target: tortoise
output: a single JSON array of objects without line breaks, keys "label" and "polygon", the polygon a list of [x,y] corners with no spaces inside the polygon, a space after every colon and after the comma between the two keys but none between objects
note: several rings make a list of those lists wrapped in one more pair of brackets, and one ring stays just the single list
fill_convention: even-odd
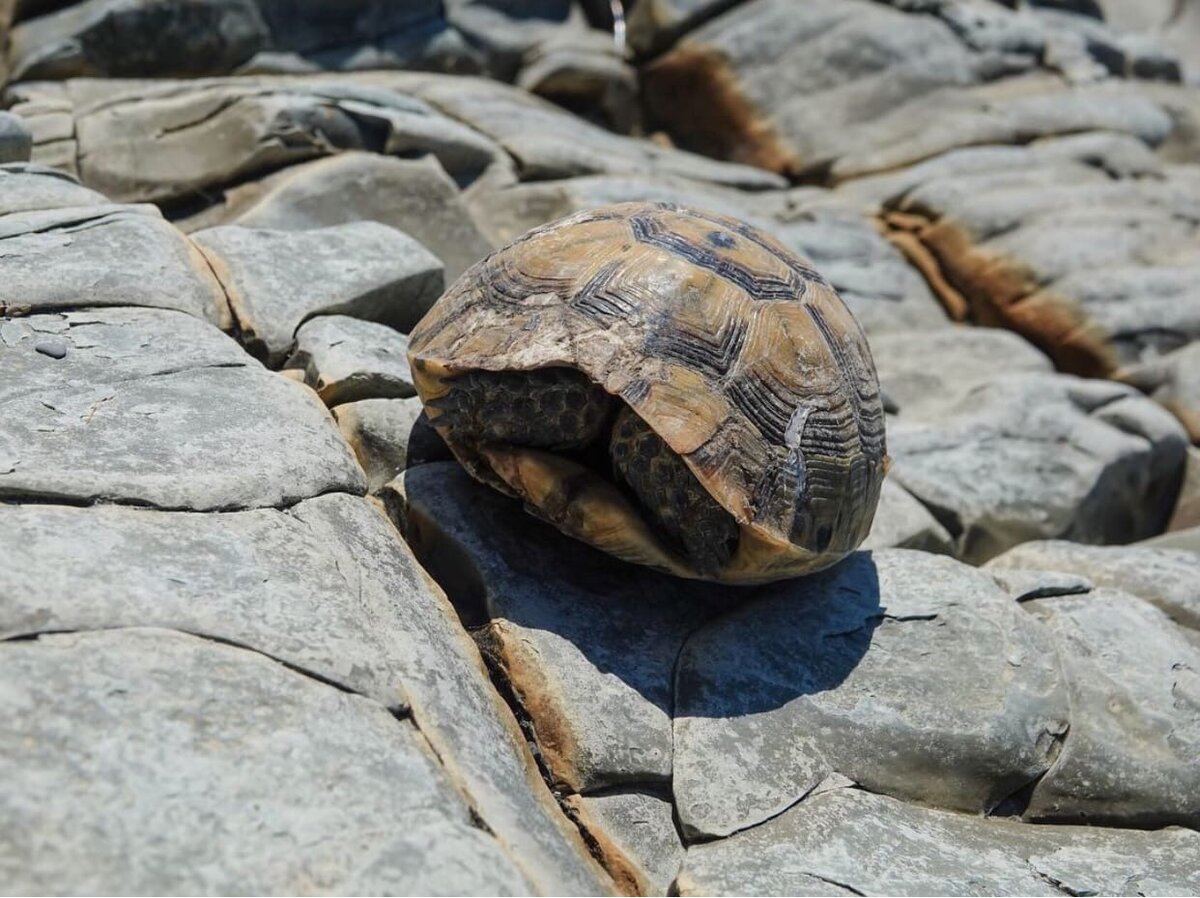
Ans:
[{"label": "tortoise", "polygon": [[804,574],[829,566],[857,548],[871,527],[887,462],[882,404],[874,366],[863,331],[833,288],[808,264],[765,233],[734,218],[672,204],[625,203],[588,210],[533,230],[470,268],[442,295],[409,336],[409,358],[415,384],[431,423],[473,477],[523,501],[527,509],[569,535],[623,559],[686,577],[749,585]]}]

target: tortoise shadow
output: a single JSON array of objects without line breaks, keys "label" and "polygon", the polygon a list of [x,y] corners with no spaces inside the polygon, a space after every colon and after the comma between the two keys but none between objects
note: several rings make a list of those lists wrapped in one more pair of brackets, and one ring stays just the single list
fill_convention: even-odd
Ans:
[{"label": "tortoise shadow", "polygon": [[448,594],[466,627],[492,636],[484,641],[493,660],[512,674],[513,662],[503,657],[506,639],[520,642],[525,664],[531,656],[541,665],[540,679],[555,682],[581,702],[618,702],[604,713],[620,714],[620,702],[634,700],[622,686],[673,718],[677,710],[690,716],[731,717],[769,712],[803,696],[837,688],[860,663],[883,616],[875,561],[869,552],[857,552],[828,570],[809,576],[756,587],[741,587],[685,580],[623,562],[569,538],[523,511],[520,503],[474,481],[455,463],[435,462],[406,471],[407,537],[418,559]]}]

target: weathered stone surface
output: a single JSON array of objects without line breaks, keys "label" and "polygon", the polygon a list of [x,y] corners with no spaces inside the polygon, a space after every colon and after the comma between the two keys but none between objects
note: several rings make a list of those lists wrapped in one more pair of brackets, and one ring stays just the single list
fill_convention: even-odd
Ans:
[{"label": "weathered stone surface", "polygon": [[267,40],[266,29],[253,0],[158,0],[154,2],[131,3],[120,0],[86,0],[16,25],[11,34],[12,77],[31,80],[94,76],[190,76],[225,73],[254,54]]},{"label": "weathered stone surface", "polygon": [[[14,319],[3,323],[0,350],[5,377],[0,382],[0,415],[7,423],[0,435],[0,496],[126,502],[169,508],[199,510],[281,505],[333,490],[363,491],[363,475],[317,397],[308,389],[264,370],[229,338],[211,326],[182,313],[147,309],[111,309]],[[66,350],[62,359],[39,352],[36,345],[50,339],[61,342]]]},{"label": "weathered stone surface", "polygon": [[1020,337],[999,329],[956,326],[891,332],[871,335],[871,350],[882,388],[895,404],[899,421],[924,420],[937,415],[938,411],[954,405],[963,395],[979,385],[1002,376],[1025,372],[1050,374],[1054,369],[1048,358]]},{"label": "weathered stone surface", "polygon": [[277,366],[291,349],[298,326],[315,315],[343,314],[383,323],[399,331],[409,331],[439,296],[444,284],[441,262],[411,237],[384,225],[364,221],[305,231],[279,231],[231,226],[207,229],[191,235],[224,286],[240,328],[242,339],[249,349]]},{"label": "weathered stone surface", "polygon": [[312,229],[361,220],[378,221],[410,235],[436,255],[444,264],[448,283],[493,249],[478,229],[459,194],[458,189],[433,155],[409,160],[358,152],[348,152],[299,165],[225,192],[225,206],[203,213],[195,224],[184,224],[186,230],[226,223],[278,230]]},{"label": "weathered stone surface", "polygon": [[56,169],[32,164],[12,163],[0,166],[0,216],[14,213],[108,204],[107,199],[98,193],[83,187],[71,176]]},{"label": "weathered stone surface", "polygon": [[666,895],[683,862],[684,849],[674,823],[671,802],[651,794],[635,792],[613,792],[588,796],[570,796],[569,804],[579,821],[600,847],[606,868],[616,873],[616,878],[631,888],[631,893],[645,895]]},{"label": "weathered stone surface", "polygon": [[553,777],[571,791],[586,792],[627,783],[664,783],[670,780],[672,749],[671,717],[674,662],[688,633],[714,612],[715,596],[744,597],[746,590],[710,589],[615,561],[532,520],[513,501],[472,480],[457,464],[441,463],[407,469],[394,486],[394,500],[403,505],[404,533],[424,566],[441,583],[470,625],[487,624],[480,634],[486,654],[503,675],[528,718],[544,761]]},{"label": "weathered stone surface", "polygon": [[729,839],[691,847],[676,886],[679,894],[826,895],[858,894],[926,895],[965,891],[977,894],[1061,895],[1065,894],[1163,895],[1194,893],[1200,886],[1194,859],[1200,847],[1200,835],[1182,828],[1151,832],[1087,827],[1033,826],[923,808],[851,788],[835,788],[807,799],[778,818]]},{"label": "weathered stone surface", "polygon": [[1068,682],[1071,711],[1071,726],[1055,764],[1034,788],[1024,815],[1030,819],[1153,827],[1177,823],[1195,828],[1200,820],[1200,768],[1196,763],[1200,748],[1200,643],[1191,640],[1158,609],[1126,593],[1101,588],[1088,594],[1036,599],[1020,606],[1043,619],[1056,636],[1062,667]]},{"label": "weathered stone surface", "polygon": [[[0,301],[0,314],[19,314],[85,307],[134,306],[179,310],[227,328],[231,320],[224,293],[201,254],[152,207],[98,204],[33,211],[14,211],[0,218],[0,281],[5,286]],[[1,183],[17,182],[11,199],[0,200],[0,204],[23,207],[64,198],[75,191],[50,177],[23,172],[2,177]]]},{"label": "weathered stone surface", "polygon": [[34,160],[51,164],[48,157],[58,158],[60,143],[70,137],[83,182],[115,199],[164,201],[189,196],[288,165],[348,150],[368,150],[393,155],[432,153],[453,177],[467,183],[491,165],[509,163],[494,143],[399,89],[408,83],[401,72],[392,75],[300,77],[273,76],[183,81],[118,81],[79,79],[55,85],[30,84],[13,91],[14,110],[35,125]]},{"label": "weathered stone surface", "polygon": [[1047,351],[1062,370],[1099,377],[1176,348],[1200,336],[1200,296],[1195,287],[1200,262],[1195,221],[1200,217],[1192,176],[1182,167],[1166,167],[1156,179],[1116,179],[1096,166],[1065,160],[1049,160],[1019,168],[933,176],[892,199],[890,221],[943,286],[942,293],[955,316],[1014,329]]},{"label": "weathered stone surface", "polygon": [[640,54],[649,54],[668,45],[681,35],[736,4],[737,0],[644,0],[633,7],[628,16],[628,36],[631,47]]},{"label": "weathered stone surface", "polygon": [[991,560],[986,567],[997,572],[1012,568],[1036,569],[1072,573],[1086,577],[1097,586],[1113,588],[1136,596],[1156,606],[1181,625],[1200,630],[1200,557],[1194,552],[1133,546],[1089,546],[1063,541],[1039,541],[1020,545]]},{"label": "weathered stone surface", "polygon": [[[713,621],[690,637],[680,654],[676,677],[674,794],[685,835],[723,836],[761,823],[792,805],[835,771],[871,789],[944,807],[983,812],[1050,769],[1068,724],[1068,707],[1049,634],[986,575],[948,558],[903,550],[858,553],[826,572],[757,591],[755,601]],[[931,658],[938,659],[936,677],[928,668]]]},{"label": "weathered stone surface", "polygon": [[0,763],[7,785],[0,799],[0,870],[9,889],[33,892],[378,892],[443,894],[528,892],[530,883],[492,837],[472,825],[469,812],[412,723],[397,720],[378,704],[309,679],[253,652],[164,630],[133,629],[57,635],[0,646],[5,720]]},{"label": "weathered stone surface", "polygon": [[458,120],[466,122],[501,145],[513,157],[521,180],[544,180],[598,174],[673,176],[735,187],[761,189],[786,186],[777,175],[749,166],[727,164],[652,143],[620,136],[584,122],[545,101],[518,90],[477,78],[427,78],[416,89],[421,97]]},{"label": "weathered stone surface", "polygon": [[20,117],[4,112],[0,112],[0,163],[26,162],[30,159],[32,148],[32,135]]},{"label": "weathered stone surface", "polygon": [[[1200,339],[1168,354],[1151,360],[1120,375],[1122,381],[1133,384],[1147,393],[1175,415],[1185,427],[1193,443],[1200,443]],[[1195,298],[1196,314],[1200,317],[1200,292]],[[1200,277],[1200,265],[1190,271],[1192,277]],[[1188,299],[1180,296],[1180,303],[1186,303]]]},{"label": "weathered stone surface", "polygon": [[980,563],[1022,541],[1060,538],[1089,543],[1124,542],[1160,532],[1169,518],[1182,475],[1187,444],[1185,433],[1168,413],[1123,385],[1059,375],[1027,374],[996,378],[973,387],[948,406],[909,422],[902,413],[889,424],[888,443],[894,462],[890,476],[931,510],[954,538],[957,556]]},{"label": "weathered stone surface", "polygon": [[885,479],[872,528],[861,548],[867,550],[895,547],[915,549],[936,553],[953,554],[954,544],[948,532],[924,506],[893,480]]},{"label": "weathered stone surface", "polygon": [[386,325],[340,315],[327,315],[311,319],[296,331],[296,350],[285,366],[305,370],[305,380],[329,406],[366,399],[406,398],[416,395],[407,359],[407,338]]},{"label": "weathered stone surface", "polygon": [[[342,404],[332,410],[341,432],[366,473],[369,493],[376,493],[409,465],[410,441],[414,427],[422,412],[422,406],[418,397],[407,399],[368,399]],[[446,449],[446,458],[453,458]]]}]

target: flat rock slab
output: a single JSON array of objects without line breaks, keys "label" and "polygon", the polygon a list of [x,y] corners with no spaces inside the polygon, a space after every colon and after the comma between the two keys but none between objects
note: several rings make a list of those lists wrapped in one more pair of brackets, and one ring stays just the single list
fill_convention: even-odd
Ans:
[{"label": "flat rock slab", "polygon": [[1022,607],[1044,621],[1057,637],[1062,666],[1069,684],[1071,726],[1055,764],[1033,790],[1024,814],[1028,819],[1153,827],[1179,823],[1194,828],[1200,823],[1200,768],[1195,759],[1200,756],[1200,645],[1169,620],[1164,613],[1136,597],[1110,589],[1100,589],[1086,594],[1049,597],[1023,603]]},{"label": "flat rock slab", "polygon": [[758,590],[753,601],[697,630],[679,656],[676,678],[673,790],[683,831],[691,837],[725,836],[763,822],[792,805],[835,771],[874,790],[943,807],[979,812],[988,811],[1050,768],[1068,724],[1068,706],[1050,635],[987,575],[948,558],[904,550],[857,553],[826,572]]},{"label": "flat rock slab", "polygon": [[57,169],[31,163],[0,164],[0,216],[14,213],[99,205],[109,205],[108,199],[101,194],[82,186],[70,175]]},{"label": "flat rock slab", "polygon": [[409,398],[416,393],[407,359],[408,342],[405,336],[388,326],[341,315],[326,315],[309,320],[296,331],[296,348],[285,367],[304,371],[306,383],[313,388],[328,406],[366,399]]},{"label": "flat rock slab", "polygon": [[774,820],[725,840],[691,847],[675,888],[680,895],[730,894],[767,895],[869,895],[1010,894],[1055,896],[1065,894],[1157,895],[1194,894],[1200,887],[1195,858],[1200,849],[1200,834],[1180,828],[1156,832],[1072,826],[1029,825],[924,808],[845,786],[812,796]]},{"label": "flat rock slab", "polygon": [[77,79],[55,84],[27,83],[14,91],[14,111],[26,118],[35,134],[33,160],[53,165],[68,144],[82,182],[117,200],[158,202],[187,197],[290,165],[350,150],[368,150],[389,155],[434,154],[453,177],[468,182],[493,165],[508,165],[508,158],[492,141],[403,92],[404,77],[377,78],[331,75],[312,77],[271,76],[183,80],[128,81]]},{"label": "flat rock slab", "polygon": [[[1174,414],[1185,427],[1193,443],[1200,443],[1200,340],[1196,340],[1180,348],[1119,373],[1119,379],[1140,388]],[[1200,317],[1200,293],[1196,293],[1196,314]],[[1190,272],[1200,278],[1200,265]],[[1187,272],[1179,271],[1185,277]]]},{"label": "flat rock slab", "polygon": [[357,222],[306,231],[283,231],[227,226],[206,229],[191,235],[224,285],[247,348],[277,366],[291,350],[298,327],[314,315],[343,314],[383,323],[403,332],[409,331],[439,296],[444,285],[442,265],[436,257],[412,238],[378,222]]},{"label": "flat rock slab", "polygon": [[377,221],[409,234],[438,257],[444,265],[448,282],[458,277],[466,268],[485,257],[493,249],[473,220],[454,181],[432,154],[410,160],[359,152],[346,153],[294,166],[256,182],[226,190],[224,216],[230,224],[278,230],[304,230],[363,220]]},{"label": "flat rock slab", "polygon": [[527,893],[531,885],[493,837],[473,825],[468,809],[411,721],[398,720],[379,704],[303,676],[254,652],[166,630],[132,629],[48,636],[0,646],[5,727],[0,736],[0,764],[7,786],[0,800],[0,870],[9,889],[33,892],[225,893],[361,892],[430,894]]},{"label": "flat rock slab", "polygon": [[[407,399],[367,399],[343,404],[331,409],[340,430],[367,475],[368,491],[375,494],[410,465],[410,448],[414,448],[412,437],[422,412],[422,405],[418,397]],[[452,460],[452,456],[447,448],[441,460]]]},{"label": "flat rock slab", "polygon": [[1200,630],[1200,554],[1182,549],[1157,548],[1137,546],[1090,546],[1058,540],[1024,543],[989,561],[986,568],[1000,572],[1015,568],[1064,572],[1083,576],[1098,586],[1116,589],[1136,596],[1156,606],[1180,625]]},{"label": "flat rock slab", "polygon": [[439,591],[433,587],[384,515],[361,498],[334,494],[302,502],[287,511],[268,509],[210,515],[121,508],[71,508],[41,505],[0,507],[6,530],[13,535],[13,562],[0,577],[0,592],[10,599],[0,616],[0,634],[8,638],[52,630],[148,626],[167,627],[250,648],[321,681],[362,694],[385,708],[411,713],[456,784],[540,892],[597,893],[609,888],[537,773],[514,720],[490,684],[476,649]]},{"label": "flat rock slab", "polygon": [[[27,171],[0,177],[6,191],[0,207],[10,204],[14,211],[0,217],[0,281],[4,286],[0,301],[0,314],[25,314],[83,307],[135,306],[180,310],[226,329],[232,321],[224,293],[199,251],[152,206],[123,206],[95,203],[79,207],[53,208],[65,193],[78,193],[76,187]],[[10,182],[15,187],[12,195],[6,192]],[[29,206],[51,207],[34,211]]]},{"label": "flat rock slab", "polygon": [[955,554],[977,564],[1027,540],[1060,538],[1089,543],[1119,542],[1160,533],[1170,516],[1186,458],[1187,436],[1170,414],[1124,385],[1052,374],[1025,374],[1000,377],[974,385],[945,408],[923,400],[927,412],[912,420],[902,414],[889,423],[888,447],[894,461],[890,476],[938,516],[955,541]]},{"label": "flat rock slab", "polygon": [[0,493],[3,497],[123,502],[178,509],[202,510],[281,505],[333,490],[361,493],[365,487],[362,473],[318,398],[309,389],[268,372],[216,328],[184,313],[147,309],[110,309],[11,319],[0,324],[0,366],[6,375],[0,388],[0,416],[8,423],[0,435]]},{"label": "flat rock slab", "polygon": [[1062,370],[1095,376],[1154,359],[1200,336],[1200,295],[1195,286],[1200,257],[1195,245],[1199,178],[1191,166],[1165,166],[1149,178],[1115,177],[1107,168],[1080,160],[1042,158],[1030,151],[1024,166],[962,171],[931,165],[922,181],[889,198],[889,222],[918,240],[939,280],[962,299],[962,312],[978,322],[1008,326],[1047,349]]},{"label": "flat rock slab", "polygon": [[871,530],[860,548],[867,550],[895,547],[915,549],[942,554],[954,554],[954,543],[949,534],[928,509],[892,479],[884,479]]},{"label": "flat rock slab", "polygon": [[444,587],[470,626],[485,625],[479,634],[486,654],[507,680],[523,708],[550,774],[569,791],[586,792],[625,783],[668,783],[672,769],[673,676],[675,660],[689,632],[714,613],[719,602],[747,596],[746,590],[709,588],[616,561],[562,535],[524,513],[519,504],[472,480],[456,463],[436,463],[407,469],[389,492],[402,507],[405,534],[421,562]]},{"label": "flat rock slab", "polygon": [[684,848],[673,819],[673,806],[670,801],[652,794],[636,792],[611,792],[587,796],[573,795],[567,800],[578,820],[599,846],[607,869],[615,872],[615,877],[631,888],[631,893],[643,895],[666,895],[683,862]]}]

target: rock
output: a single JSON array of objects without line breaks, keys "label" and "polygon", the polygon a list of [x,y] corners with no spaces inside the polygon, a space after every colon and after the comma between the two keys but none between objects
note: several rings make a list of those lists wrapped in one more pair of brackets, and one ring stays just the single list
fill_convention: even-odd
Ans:
[{"label": "rock", "polygon": [[[1122,381],[1133,385],[1145,392],[1175,415],[1185,427],[1193,443],[1200,443],[1200,339],[1165,355],[1151,360],[1119,375]],[[1192,304],[1200,315],[1200,292]],[[1181,304],[1189,302],[1190,297],[1178,297]],[[1200,275],[1200,266],[1192,270],[1193,275]]]},{"label": "rock", "polygon": [[[4,381],[0,389],[0,414],[7,423],[0,437],[0,495],[9,498],[137,503],[176,509],[206,510],[281,505],[329,491],[363,492],[363,475],[319,400],[308,389],[271,374],[245,355],[233,340],[207,324],[182,313],[147,309],[109,309],[30,317],[3,322],[0,340]],[[49,358],[34,347],[49,338],[69,348],[62,359]]]},{"label": "rock", "polygon": [[117,0],[87,0],[19,23],[12,31],[10,56],[13,79],[59,79],[83,76],[117,77],[148,76],[194,76],[225,73],[254,54],[267,40],[266,30],[253,0],[159,0],[134,4]]},{"label": "rock", "polygon": [[731,838],[689,848],[684,868],[675,885],[680,896],[745,892],[763,895],[925,895],[947,890],[947,883],[965,884],[982,894],[1157,894],[1190,893],[1200,888],[1193,859],[1200,845],[1197,833],[1179,828],[1153,832],[1074,826],[1032,826],[919,807],[852,788],[836,788],[806,799],[779,817]]},{"label": "rock", "polygon": [[649,55],[665,47],[693,28],[736,4],[737,0],[647,0],[635,4],[628,14],[628,33],[630,46],[641,55]]},{"label": "rock", "polygon": [[332,411],[341,432],[366,473],[369,493],[376,493],[408,466],[411,434],[423,408],[418,397],[407,399],[365,399],[336,406]]},{"label": "rock", "polygon": [[989,569],[997,583],[1009,593],[1015,601],[1022,602],[1034,599],[1055,596],[1083,594],[1092,591],[1096,585],[1085,577],[1058,571],[1046,571],[1021,568]]},{"label": "rock", "polygon": [[916,549],[934,553],[953,554],[954,544],[948,532],[926,508],[893,480],[887,478],[883,484],[872,528],[861,548],[867,550],[895,547]]},{"label": "rock", "polygon": [[1021,605],[1042,619],[1057,636],[1058,651],[1070,694],[1071,725],[1054,766],[1033,788],[1024,812],[1026,819],[1154,827],[1178,823],[1195,829],[1200,813],[1194,797],[1200,793],[1200,771],[1195,763],[1200,742],[1200,642],[1191,641],[1161,611],[1133,596],[1102,588],[1088,594],[1038,599]]},{"label": "rock", "polygon": [[1134,544],[1143,547],[1160,549],[1180,549],[1200,554],[1200,526],[1195,526],[1166,533]]},{"label": "rock", "polygon": [[1100,377],[1172,349],[1200,336],[1200,295],[1194,290],[1200,255],[1195,249],[1197,207],[1188,177],[1178,167],[1165,168],[1160,179],[1114,179],[1106,171],[1078,162],[1055,160],[1002,172],[974,172],[930,178],[889,201],[895,212],[887,220],[911,241],[959,307],[954,314],[982,323],[1011,328],[1043,348],[1063,371]]},{"label": "rock", "polygon": [[103,195],[83,187],[71,176],[63,172],[43,166],[21,163],[0,164],[0,216],[12,213],[38,211],[95,205],[107,205],[108,201]]},{"label": "rock", "polygon": [[649,895],[666,895],[683,862],[684,849],[674,823],[671,802],[651,794],[635,792],[613,792],[587,796],[571,796],[567,801],[581,824],[597,843],[607,869],[620,872],[614,878],[624,883],[632,894]]},{"label": "rock", "polygon": [[473,825],[468,809],[411,721],[396,719],[376,702],[338,691],[250,651],[162,629],[124,629],[56,635],[0,646],[5,727],[0,762],[7,786],[0,800],[3,838],[0,871],[12,888],[34,892],[289,892],[297,890],[429,893],[529,891],[532,886],[495,838]]},{"label": "rock", "polygon": [[[1051,768],[1068,725],[1068,706],[1050,635],[985,574],[947,558],[904,550],[858,553],[826,572],[759,590],[754,600],[691,634],[679,657],[676,676],[673,791],[683,832],[692,839],[727,835],[762,823],[797,802],[835,771],[875,791],[977,813],[988,811]],[[930,676],[933,657],[939,673]]]},{"label": "rock", "polygon": [[1022,568],[1066,572],[1086,577],[1097,586],[1115,589],[1134,595],[1157,607],[1180,625],[1200,630],[1200,558],[1194,552],[1137,546],[1086,546],[1061,540],[1024,543],[989,561],[987,569],[1001,571],[1011,568]]},{"label": "rock", "polygon": [[1066,375],[1022,374],[995,378],[968,389],[949,405],[910,421],[902,413],[889,424],[888,447],[894,461],[890,477],[932,511],[954,539],[957,556],[978,564],[1019,543],[1035,539],[1063,539],[1091,543],[1127,541],[1160,532],[1170,516],[1183,471],[1187,442],[1181,427],[1162,409],[1122,385],[1074,378]]},{"label": "rock", "polygon": [[[180,232],[166,222],[152,206],[93,205],[35,211],[15,211],[0,218],[0,280],[5,286],[0,302],[0,314],[38,313],[85,307],[136,306],[183,311],[226,329],[232,323],[224,292],[201,255]],[[54,179],[21,174],[11,179],[19,185],[11,201],[17,207],[51,197],[60,185],[47,186]],[[2,176],[0,184],[8,185],[11,176]]]},{"label": "rock", "polygon": [[433,154],[454,179],[467,184],[490,166],[510,164],[495,144],[470,128],[451,120],[401,89],[411,83],[403,73],[368,77],[330,76],[328,80],[285,76],[220,79],[141,81],[72,80],[56,86],[26,85],[14,94],[14,110],[46,131],[40,138],[36,127],[33,160],[47,163],[69,137],[82,182],[117,200],[162,202],[209,193],[218,188],[289,165],[349,150],[368,150],[390,155]]},{"label": "rock", "polygon": [[0,112],[0,163],[26,162],[30,159],[32,148],[32,135],[20,117],[4,112]]},{"label": "rock", "polygon": [[388,326],[339,315],[326,315],[311,319],[296,331],[296,349],[286,367],[304,369],[306,381],[329,407],[365,399],[407,398],[416,395],[406,355],[408,346],[406,337]]},{"label": "rock", "polygon": [[935,419],[939,411],[952,406],[974,388],[1005,375],[1027,372],[1050,374],[1054,368],[1046,356],[1016,335],[999,329],[957,326],[951,327],[898,331],[871,335],[871,350],[882,388],[897,406],[898,421]]},{"label": "rock", "polygon": [[314,315],[343,314],[384,324],[407,333],[439,296],[443,287],[442,264],[420,244],[401,232],[374,222],[357,222],[306,231],[282,231],[226,226],[195,232],[192,237],[224,286],[248,349],[277,366],[291,349],[298,326]]},{"label": "rock", "polygon": [[673,672],[677,655],[687,635],[719,606],[716,596],[738,597],[745,591],[711,589],[615,561],[541,523],[526,520],[520,505],[471,479],[457,464],[442,463],[410,468],[386,491],[420,562],[444,588],[469,626],[478,627],[485,654],[510,686],[536,738],[542,760],[554,780],[569,791],[585,793],[616,785],[669,783],[672,769]]},{"label": "rock", "polygon": [[543,100],[494,82],[471,78],[429,78],[418,88],[420,96],[452,117],[466,123],[499,143],[515,160],[521,181],[558,179],[595,174],[673,176],[720,185],[756,190],[785,186],[785,182],[776,175],[748,166],[727,164],[641,140],[624,137],[586,123]]},{"label": "rock", "polygon": [[448,283],[493,249],[481,234],[461,198],[457,187],[433,155],[412,159],[398,159],[366,153],[350,152],[298,165],[226,192],[222,221],[213,221],[210,213],[204,213],[210,224],[236,223],[243,226],[279,230],[307,230],[362,220],[377,221],[410,235],[436,255],[444,265]]}]

